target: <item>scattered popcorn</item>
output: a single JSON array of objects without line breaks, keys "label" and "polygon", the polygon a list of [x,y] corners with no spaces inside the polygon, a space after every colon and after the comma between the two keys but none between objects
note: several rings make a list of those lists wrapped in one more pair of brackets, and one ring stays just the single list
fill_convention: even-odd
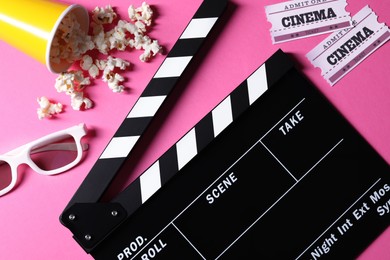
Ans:
[{"label": "scattered popcorn", "polygon": [[88,55],[84,55],[81,60],[80,62],[80,66],[83,70],[88,71],[89,75],[93,78],[97,78],[98,74],[99,74],[99,70],[98,66],[93,63],[93,61],[92,57]]},{"label": "scattered popcorn", "polygon": [[91,77],[96,79],[99,74],[99,69],[97,65],[93,64],[88,70],[88,72]]},{"label": "scattered popcorn", "polygon": [[157,40],[153,40],[152,42],[148,36],[148,40],[142,45],[142,49],[144,49],[144,53],[140,55],[140,60],[144,62],[149,60],[151,57],[156,55],[162,51],[162,49]]},{"label": "scattered popcorn", "polygon": [[[134,48],[138,50],[144,49],[146,51],[140,56],[140,60],[144,62],[149,60],[153,56],[161,52],[162,49],[157,40],[152,40],[146,35],[147,27],[151,25],[153,12],[150,7],[144,2],[141,7],[135,8],[132,6],[129,7],[129,17],[134,23],[129,22],[125,20],[119,20],[114,28],[106,32],[101,22],[95,22],[91,23],[93,33],[92,40],[94,43],[97,50],[101,53],[107,55],[112,50],[124,51],[127,47]],[[110,9],[99,8],[100,12],[104,12],[105,9],[110,14]]]},{"label": "scattered popcorn", "polygon": [[96,49],[101,53],[107,55],[109,50],[109,44],[106,38],[106,37],[103,26],[100,24],[92,23],[93,31],[92,41],[94,42],[95,46]]},{"label": "scattered popcorn", "polygon": [[104,76],[103,81],[107,82],[110,89],[114,92],[123,92],[124,90],[124,86],[119,84],[124,81],[124,79],[120,74],[109,71],[109,72],[104,74]]},{"label": "scattered popcorn", "polygon": [[117,15],[109,4],[105,7],[95,7],[95,8],[92,12],[92,20],[98,24],[111,24],[113,21],[117,16]]},{"label": "scattered popcorn", "polygon": [[128,22],[124,20],[120,20],[117,25],[118,27],[123,28],[132,35],[136,35],[137,33],[141,32],[135,24]]},{"label": "scattered popcorn", "polygon": [[135,24],[136,27],[138,32],[142,33],[146,32],[146,28],[145,24],[140,21],[136,21]]},{"label": "scattered popcorn", "polygon": [[[91,14],[91,35],[85,34],[81,29],[74,14],[69,14],[63,19],[53,40],[50,56],[55,62],[59,63],[63,60],[70,62],[79,61],[80,70],[71,70],[62,73],[56,78],[55,87],[58,92],[64,92],[71,97],[71,105],[74,110],[79,110],[83,107],[86,109],[92,108],[93,104],[92,100],[84,96],[83,90],[86,86],[91,84],[90,78],[97,79],[101,73],[101,78],[113,92],[119,93],[124,91],[123,83],[125,79],[119,72],[127,69],[131,64],[127,61],[121,58],[113,57],[109,54],[112,51],[124,51],[128,48],[144,51],[139,57],[142,62],[146,62],[159,53],[162,49],[157,40],[152,40],[146,33],[148,28],[152,23],[153,11],[147,3],[143,2],[141,6],[137,8],[130,5],[128,9],[129,21],[122,19],[118,20],[116,24],[113,24],[118,16],[110,4],[103,7],[95,7]],[[97,50],[101,54],[106,55],[107,59],[94,58],[89,51]],[[111,24],[110,29],[106,30],[106,26]],[[84,76],[84,72],[88,73],[89,77]]]},{"label": "scattered popcorn", "polygon": [[84,70],[89,70],[93,64],[93,60],[91,56],[87,55],[84,55],[81,60],[80,63],[80,67]]},{"label": "scattered popcorn", "polygon": [[114,92],[123,92],[124,88],[124,86],[119,84],[125,80],[120,74],[114,72],[115,69],[118,68],[121,70],[125,70],[130,64],[129,62],[124,60],[120,58],[115,58],[111,56],[108,56],[107,60],[105,62],[105,66],[103,69],[103,74],[102,78],[104,82],[107,82],[110,89]]},{"label": "scattered popcorn", "polygon": [[71,97],[71,105],[74,110],[79,110],[84,103],[84,108],[87,109],[91,108],[93,104],[91,100],[85,97],[82,91],[85,87],[85,86],[90,84],[90,80],[89,77],[84,77],[83,72],[79,70],[77,71],[72,70],[72,71],[62,73],[57,77],[55,87],[58,92],[64,92]]},{"label": "scattered popcorn", "polygon": [[95,61],[95,65],[97,66],[99,70],[104,70],[105,66],[106,68],[107,61],[105,60],[100,60],[96,59]]},{"label": "scattered popcorn", "polygon": [[96,7],[92,12],[92,19],[91,26],[93,30],[92,36],[86,34],[82,31],[78,22],[74,14],[70,13],[62,20],[60,25],[53,40],[53,47],[51,51],[51,57],[56,61],[65,60],[73,62],[80,59],[89,50],[97,49],[101,53],[107,55],[110,50],[118,50],[123,51],[129,46],[138,49],[142,49],[146,52],[140,56],[140,61],[146,61],[161,51],[161,47],[156,40],[152,40],[147,36],[143,34],[147,31],[146,26],[150,26],[152,22],[153,11],[147,3],[143,2],[141,6],[137,8],[131,5],[128,8],[129,19],[135,23],[128,22],[124,20],[119,20],[116,26],[107,32],[105,32],[103,25],[112,23],[118,16],[110,5],[103,7]]},{"label": "scattered popcorn", "polygon": [[75,92],[79,92],[83,90],[85,86],[90,84],[90,80],[89,77],[84,77],[82,71],[76,71],[72,70],[70,71],[61,73],[56,79],[55,88],[56,88],[58,92],[64,92],[69,95]]},{"label": "scattered popcorn", "polygon": [[120,58],[115,58],[111,56],[108,56],[105,69],[107,68],[111,70],[113,70],[115,68],[119,68],[121,70],[125,70],[129,65],[130,67],[130,62],[124,60]]},{"label": "scattered popcorn", "polygon": [[85,97],[84,96],[83,92],[72,92],[74,93],[70,94],[71,98],[71,105],[74,110],[80,110],[83,105],[84,105],[84,108],[87,109],[91,108],[93,104],[91,100]]},{"label": "scattered popcorn", "polygon": [[38,117],[40,120],[44,118],[49,118],[53,116],[55,114],[62,112],[63,105],[60,103],[55,104],[55,103],[50,102],[47,97],[44,96],[39,98],[38,97],[37,102],[38,102],[40,107],[37,110]]},{"label": "scattered popcorn", "polygon": [[150,26],[152,21],[153,12],[149,5],[145,2],[143,2],[140,8],[135,8],[131,5],[129,6],[128,11],[129,18],[133,21],[140,21],[144,22],[147,26]]},{"label": "scattered popcorn", "polygon": [[116,49],[120,51],[124,51],[128,45],[127,32],[126,28],[124,26],[120,26],[123,24],[123,20],[120,20],[115,28],[111,30],[106,33],[106,39],[110,50],[112,50]]}]

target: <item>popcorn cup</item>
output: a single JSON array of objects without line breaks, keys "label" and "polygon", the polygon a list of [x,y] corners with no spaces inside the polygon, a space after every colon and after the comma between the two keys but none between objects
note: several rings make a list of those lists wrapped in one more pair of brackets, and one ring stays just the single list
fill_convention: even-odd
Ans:
[{"label": "popcorn cup", "polygon": [[48,0],[12,0],[10,1],[3,1],[0,5],[0,38],[4,41],[18,49],[42,63],[53,73],[60,73],[67,70],[71,66],[73,62],[62,60],[53,62],[50,54],[54,37],[59,27],[61,22],[68,14],[73,13],[82,31],[88,32],[89,24],[89,20],[88,11],[82,6],[75,4],[72,5]]}]

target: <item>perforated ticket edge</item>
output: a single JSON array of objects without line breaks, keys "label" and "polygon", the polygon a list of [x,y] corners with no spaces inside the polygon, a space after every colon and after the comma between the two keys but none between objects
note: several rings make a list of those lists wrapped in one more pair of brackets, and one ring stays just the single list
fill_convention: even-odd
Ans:
[{"label": "perforated ticket edge", "polygon": [[[346,75],[354,68],[390,39],[390,31],[388,27],[385,23],[379,23],[377,14],[367,5],[366,5],[352,18],[354,26],[353,28],[348,28],[333,33],[311,50],[306,56],[312,64],[314,66],[321,69],[322,76],[332,87],[342,78]],[[337,50],[355,35],[359,33],[359,29],[364,27],[368,28],[372,33],[358,46],[341,59],[335,64],[331,64],[326,60]],[[334,41],[332,45],[327,44],[332,41]],[[343,40],[347,36],[351,37]],[[333,40],[337,38],[337,42]]]},{"label": "perforated ticket edge", "polygon": [[[347,4],[346,0],[293,0],[271,5],[265,6],[265,10],[268,21],[272,24],[270,31],[271,37],[273,44],[305,38],[331,32],[337,31],[344,28],[349,28],[353,26],[351,17],[349,12],[346,11]],[[325,12],[328,18],[302,24],[295,24],[296,19],[291,18],[299,15],[316,12],[317,14],[323,10],[329,10],[330,8],[333,12],[332,18],[329,12]],[[283,26],[283,21],[285,25],[292,25],[288,27]]]}]

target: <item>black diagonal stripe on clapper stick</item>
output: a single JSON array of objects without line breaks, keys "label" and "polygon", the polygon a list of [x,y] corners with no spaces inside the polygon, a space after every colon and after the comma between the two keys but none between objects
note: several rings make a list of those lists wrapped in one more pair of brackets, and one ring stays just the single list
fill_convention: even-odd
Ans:
[{"label": "black diagonal stripe on clapper stick", "polygon": [[68,204],[67,209],[75,203],[89,203],[98,202],[117,174],[130,154],[138,140],[148,127],[154,116],[174,87],[207,37],[219,18],[225,10],[227,5],[227,0],[205,0],[200,6],[167,56],[141,95],[108,144],[105,149],[88,174],[85,179]]}]

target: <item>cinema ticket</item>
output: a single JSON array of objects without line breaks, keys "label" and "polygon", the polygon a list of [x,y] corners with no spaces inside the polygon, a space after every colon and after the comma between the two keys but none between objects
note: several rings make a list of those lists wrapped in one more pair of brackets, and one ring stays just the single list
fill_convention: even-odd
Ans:
[{"label": "cinema ticket", "polygon": [[337,82],[372,53],[390,39],[390,29],[383,23],[379,23],[377,16],[369,6],[366,6],[353,17],[354,28],[348,28],[335,32],[328,37],[307,54],[307,57],[315,67],[319,67],[322,71],[322,75],[332,87]]},{"label": "cinema ticket", "polygon": [[304,1],[300,0],[294,0],[267,6],[265,8],[268,20],[272,25],[270,32],[274,44],[308,37],[321,34],[341,30],[339,29],[348,28],[352,26],[351,18],[348,12],[346,12],[345,8],[347,4],[345,0],[308,0]]}]

